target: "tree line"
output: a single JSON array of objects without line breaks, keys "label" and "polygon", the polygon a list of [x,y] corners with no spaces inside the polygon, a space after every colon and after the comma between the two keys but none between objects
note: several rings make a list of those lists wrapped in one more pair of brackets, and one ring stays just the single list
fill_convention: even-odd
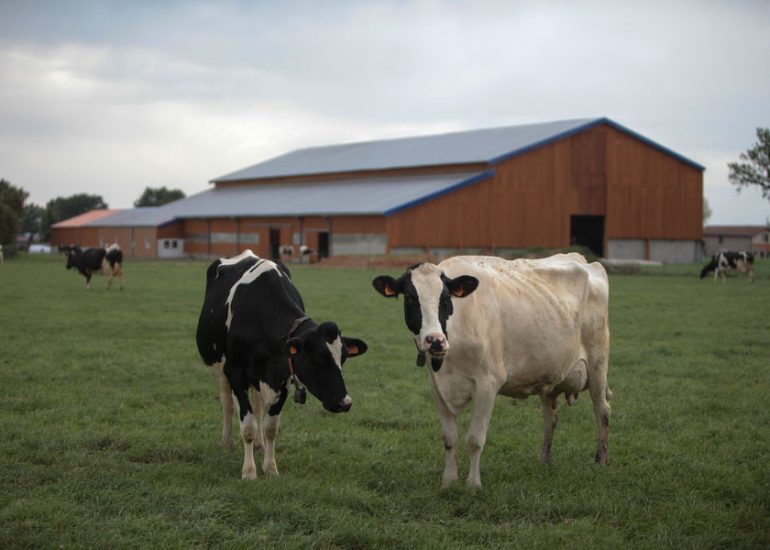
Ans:
[{"label": "tree line", "polygon": [[[11,245],[16,242],[16,236],[21,233],[39,236],[40,240],[46,241],[50,240],[51,225],[96,209],[108,209],[108,205],[100,195],[81,193],[52,199],[43,206],[26,202],[29,195],[22,187],[15,186],[5,179],[0,179],[0,244]],[[184,192],[178,189],[169,189],[165,187],[155,188],[147,187],[139,198],[132,204],[137,207],[159,206],[185,197]]]}]

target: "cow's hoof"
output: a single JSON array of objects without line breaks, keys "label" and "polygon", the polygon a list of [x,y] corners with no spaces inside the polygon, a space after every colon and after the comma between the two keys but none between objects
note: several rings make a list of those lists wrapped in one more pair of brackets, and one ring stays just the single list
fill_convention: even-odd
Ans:
[{"label": "cow's hoof", "polygon": [[257,476],[256,475],[256,468],[252,469],[246,469],[242,471],[242,475],[241,479],[244,480],[255,480]]},{"label": "cow's hoof", "polygon": [[276,476],[279,474],[277,468],[277,464],[273,463],[268,465],[263,465],[262,469],[263,473],[267,476]]},{"label": "cow's hoof", "polygon": [[222,438],[220,442],[220,446],[224,449],[233,449],[234,445],[233,439],[231,438]]},{"label": "cow's hoof", "polygon": [[468,478],[467,481],[467,486],[472,489],[481,489],[482,485],[480,480]]},{"label": "cow's hoof", "polygon": [[449,488],[457,481],[458,477],[456,474],[454,476],[448,475],[450,476],[442,476],[442,488]]}]

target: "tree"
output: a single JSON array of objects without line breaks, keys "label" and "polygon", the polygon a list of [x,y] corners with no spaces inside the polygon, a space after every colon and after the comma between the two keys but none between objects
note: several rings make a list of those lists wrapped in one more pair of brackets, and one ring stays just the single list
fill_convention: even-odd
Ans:
[{"label": "tree", "polygon": [[20,220],[24,207],[24,202],[29,194],[22,189],[14,186],[4,179],[0,179],[0,244],[9,244],[14,242],[19,231],[20,225]]},{"label": "tree", "polygon": [[713,213],[707,200],[706,197],[703,197],[703,225],[705,226],[708,221],[712,215]]},{"label": "tree", "polygon": [[47,212],[44,208],[35,204],[29,204],[24,207],[20,222],[21,226],[21,233],[42,234],[44,229],[47,225]]},{"label": "tree", "polygon": [[43,229],[44,237],[46,239],[50,238],[50,225],[57,223],[95,209],[106,209],[108,206],[101,196],[81,193],[65,197],[58,197],[49,201],[46,205],[46,218]]},{"label": "tree", "polygon": [[760,187],[764,198],[770,199],[770,129],[764,128],[757,128],[756,132],[758,141],[754,146],[739,156],[741,162],[728,163],[730,182],[738,187],[740,192],[742,187],[747,187],[755,185]]},{"label": "tree", "polygon": [[154,188],[146,187],[141,197],[132,203],[136,207],[159,206],[185,197],[184,191],[177,189],[169,190],[164,186],[159,188]]}]

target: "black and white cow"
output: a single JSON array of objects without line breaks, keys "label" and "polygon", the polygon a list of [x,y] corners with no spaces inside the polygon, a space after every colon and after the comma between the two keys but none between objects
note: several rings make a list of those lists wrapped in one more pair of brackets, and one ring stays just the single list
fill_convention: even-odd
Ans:
[{"label": "black and white cow", "polygon": [[705,278],[710,272],[714,271],[714,282],[721,276],[723,284],[726,280],[725,272],[729,270],[734,269],[742,273],[747,273],[748,281],[751,283],[754,279],[754,256],[751,252],[741,251],[737,252],[723,250],[713,255],[710,262],[702,269],[700,276],[701,279]]},{"label": "black and white cow", "polygon": [[480,459],[496,395],[520,398],[538,394],[545,426],[541,460],[550,463],[552,439],[557,419],[557,396],[564,393],[570,405],[584,389],[590,390],[598,431],[596,463],[608,463],[608,433],[611,393],[607,383],[609,338],[608,319],[608,280],[604,268],[598,263],[588,264],[581,255],[573,253],[539,260],[507,260],[493,257],[461,256],[448,259],[437,265],[426,263],[415,265],[398,278],[379,276],[372,281],[375,289],[386,297],[404,296],[405,324],[413,334],[418,351],[417,364],[421,366],[430,360],[429,383],[442,425],[446,453],[442,482],[445,487],[458,478],[455,450],[458,442],[458,415],[472,401],[471,416],[466,439],[470,460],[467,482],[472,486],[481,486]]},{"label": "black and white cow", "polygon": [[284,265],[260,258],[248,249],[238,256],[214,261],[208,268],[205,297],[197,328],[197,346],[204,363],[212,367],[213,373],[218,379],[223,416],[222,446],[232,447],[231,426],[234,404],[239,415],[241,436],[244,444],[243,479],[254,479],[257,473],[253,453],[254,445],[265,450],[261,471],[267,475],[278,474],[274,446],[282,409],[287,396],[287,384],[291,381],[300,389],[303,385],[331,412],[347,412],[353,404],[344,384],[342,367],[346,359],[366,353],[367,346],[362,340],[344,337],[334,322],[318,323],[305,314],[303,301]]},{"label": "black and white cow", "polygon": [[83,249],[76,245],[69,246],[64,249],[67,258],[66,269],[76,268],[86,279],[86,288],[90,290],[90,281],[93,274],[98,273],[104,273],[108,278],[108,289],[111,288],[112,280],[115,276],[119,276],[120,290],[124,289],[124,278],[122,266],[123,262],[123,256],[122,252],[117,244],[113,244],[105,248],[89,248]]}]

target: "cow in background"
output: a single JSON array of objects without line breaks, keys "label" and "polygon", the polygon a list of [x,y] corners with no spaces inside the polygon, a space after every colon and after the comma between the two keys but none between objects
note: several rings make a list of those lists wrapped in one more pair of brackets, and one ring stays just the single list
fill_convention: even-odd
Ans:
[{"label": "cow in background", "polygon": [[325,409],[333,413],[346,412],[353,406],[343,380],[343,365],[347,359],[363,354],[368,349],[364,341],[342,336],[335,322],[318,323],[306,315],[303,301],[284,265],[260,258],[248,249],[238,256],[214,261],[207,270],[205,296],[198,323],[196,338],[198,350],[205,364],[210,366],[219,383],[223,420],[222,446],[232,446],[231,427],[233,408],[238,413],[244,450],[242,479],[256,479],[254,447],[265,449],[261,470],[266,476],[279,474],[275,459],[275,441],[290,381],[296,386],[295,401],[302,403],[305,399],[304,387],[321,402]]},{"label": "cow in background", "polygon": [[104,273],[108,278],[108,289],[111,288],[112,280],[115,276],[119,276],[120,290],[124,290],[124,279],[122,266],[123,262],[123,256],[122,252],[117,244],[113,244],[105,248],[90,248],[82,249],[77,245],[66,246],[65,253],[67,257],[66,269],[76,268],[80,274],[86,278],[86,288],[90,290],[90,281],[93,274]]},{"label": "cow in background", "polygon": [[751,252],[741,251],[737,252],[723,250],[713,255],[710,262],[703,268],[700,274],[700,279],[705,278],[710,272],[714,271],[714,282],[721,276],[723,284],[726,280],[725,272],[734,269],[742,273],[747,273],[748,283],[752,283],[754,279],[754,256]]},{"label": "cow in background", "polygon": [[458,415],[472,402],[466,439],[470,462],[467,484],[480,487],[480,459],[497,394],[522,399],[534,394],[540,398],[544,429],[544,440],[540,456],[543,462],[550,463],[552,439],[557,420],[557,397],[563,393],[570,405],[585,388],[590,391],[598,433],[595,461],[602,464],[608,463],[608,436],[611,394],[607,381],[609,342],[608,313],[608,277],[600,263],[588,264],[583,256],[572,252],[538,260],[506,260],[494,257],[462,256],[450,258],[437,265],[426,263],[413,266],[397,279],[385,275],[373,279],[374,288],[385,297],[403,296],[406,327],[413,333],[418,352],[417,366],[430,362],[429,383],[443,429],[445,460],[442,482],[445,487],[459,478],[455,454],[458,441]]}]

